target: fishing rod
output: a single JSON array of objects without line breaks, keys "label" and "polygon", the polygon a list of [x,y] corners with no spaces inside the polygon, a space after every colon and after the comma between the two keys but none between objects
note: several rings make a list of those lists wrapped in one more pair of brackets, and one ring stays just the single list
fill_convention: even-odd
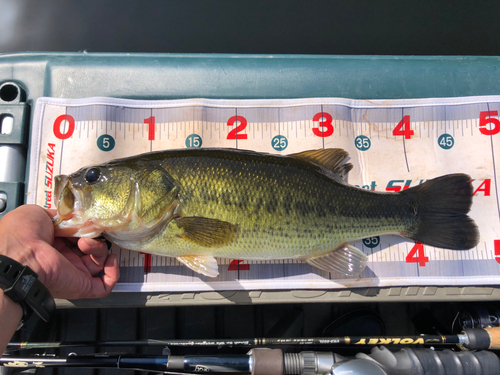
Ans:
[{"label": "fishing rod", "polygon": [[436,374],[495,375],[500,374],[500,358],[492,351],[469,351],[455,352],[448,349],[440,351],[428,349],[405,348],[393,353],[386,348],[374,346],[369,354],[359,353],[354,357],[345,357],[332,352],[323,352],[305,351],[297,353],[283,353],[281,349],[268,349],[258,348],[245,355],[178,356],[112,355],[105,354],[85,355],[80,356],[75,354],[64,357],[33,356],[29,357],[15,357],[5,356],[0,359],[0,366],[28,369],[62,367],[110,368],[145,371],[176,375],[206,372],[260,375],[338,375],[342,374],[363,375],[419,375]]},{"label": "fishing rod", "polygon": [[459,345],[471,350],[500,349],[500,326],[490,328],[468,328],[458,334],[450,335],[391,336],[354,336],[332,337],[284,338],[258,338],[229,340],[225,339],[205,340],[198,339],[156,340],[151,339],[130,341],[79,341],[57,342],[17,342],[9,343],[7,349],[11,350],[53,348],[111,346],[143,346],[196,347],[238,347],[279,346],[345,346],[354,345],[358,346],[391,345],[429,345],[433,346],[448,345]]}]

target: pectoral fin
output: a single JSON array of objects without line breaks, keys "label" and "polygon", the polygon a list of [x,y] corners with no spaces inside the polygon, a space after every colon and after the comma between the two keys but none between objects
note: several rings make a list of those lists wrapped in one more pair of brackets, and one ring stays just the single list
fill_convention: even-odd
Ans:
[{"label": "pectoral fin", "polygon": [[304,260],[309,264],[323,270],[330,272],[335,272],[347,275],[348,276],[355,276],[360,274],[364,269],[367,262],[367,258],[365,254],[355,247],[345,243],[338,248],[326,254],[320,256],[308,258]]},{"label": "pectoral fin", "polygon": [[218,267],[216,259],[210,255],[206,255],[204,256],[189,256],[177,257],[177,260],[185,265],[194,271],[202,274],[209,277],[217,277],[218,273]]},{"label": "pectoral fin", "polygon": [[182,217],[175,219],[177,226],[183,230],[182,234],[178,234],[179,237],[204,247],[217,247],[229,244],[237,238],[238,232],[238,227],[231,223],[215,219],[200,217]]}]

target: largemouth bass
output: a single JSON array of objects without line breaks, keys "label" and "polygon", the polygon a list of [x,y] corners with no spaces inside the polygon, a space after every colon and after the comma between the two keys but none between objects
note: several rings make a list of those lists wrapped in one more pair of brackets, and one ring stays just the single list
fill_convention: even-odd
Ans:
[{"label": "largemouth bass", "polygon": [[299,259],[321,269],[349,275],[357,275],[363,271],[367,258],[363,252],[347,243],[362,238],[387,234],[395,234],[436,247],[458,250],[469,249],[477,244],[479,237],[478,227],[468,215],[472,202],[472,188],[470,175],[456,174],[439,177],[398,193],[374,192],[348,185],[344,180],[352,165],[346,162],[347,152],[340,149],[313,150],[286,156],[279,156],[248,151],[221,149],[185,149],[144,154],[82,169],[68,176],[63,175],[55,177],[55,199],[58,213],[54,219],[57,236],[97,237],[101,235],[123,248],[174,257],[193,270],[207,276],[214,277],[218,275],[217,257],[237,259]]}]

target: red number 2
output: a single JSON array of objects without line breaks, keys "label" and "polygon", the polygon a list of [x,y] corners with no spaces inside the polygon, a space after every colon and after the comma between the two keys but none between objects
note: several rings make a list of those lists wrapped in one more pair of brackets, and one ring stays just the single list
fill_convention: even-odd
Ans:
[{"label": "red number 2", "polygon": [[237,122],[241,122],[240,123],[237,127],[230,131],[227,137],[227,139],[247,139],[247,134],[237,134],[242,131],[246,128],[247,124],[247,120],[244,117],[240,116],[233,116],[228,120],[227,125],[230,126],[235,126],[233,125]]}]

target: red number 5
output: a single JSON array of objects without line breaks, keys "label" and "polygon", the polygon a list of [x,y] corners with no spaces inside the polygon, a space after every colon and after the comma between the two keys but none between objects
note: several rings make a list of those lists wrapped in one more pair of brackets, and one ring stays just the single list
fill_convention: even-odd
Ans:
[{"label": "red number 5", "polygon": [[[482,134],[487,135],[494,135],[499,133],[500,131],[500,121],[496,118],[490,117],[493,116],[498,116],[498,111],[482,111],[481,113],[480,111],[479,124],[479,129]],[[489,129],[485,126],[490,123],[494,125],[494,126]]]}]

